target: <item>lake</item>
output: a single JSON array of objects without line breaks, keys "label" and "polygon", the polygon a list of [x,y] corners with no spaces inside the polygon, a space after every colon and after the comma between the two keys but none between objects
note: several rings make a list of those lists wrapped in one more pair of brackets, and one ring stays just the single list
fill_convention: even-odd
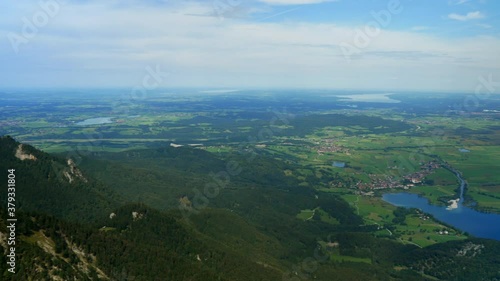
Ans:
[{"label": "lake", "polygon": [[399,102],[401,101],[390,98],[391,94],[387,93],[388,94],[365,94],[343,95],[338,95],[337,97],[341,98],[342,101],[363,102],[368,102],[389,103],[401,103]]},{"label": "lake", "polygon": [[107,124],[112,123],[111,119],[113,118],[109,117],[100,117],[98,118],[93,118],[87,119],[83,121],[76,123],[76,125],[83,126],[92,125]]},{"label": "lake", "polygon": [[408,208],[417,208],[427,213],[431,214],[438,220],[453,226],[460,230],[465,231],[476,237],[495,239],[496,240],[500,240],[500,214],[492,214],[482,213],[458,203],[458,207],[454,209],[448,209],[444,206],[436,206],[429,203],[429,200],[416,194],[406,193],[389,193],[383,195],[383,200],[393,205]]},{"label": "lake", "polygon": [[347,165],[343,162],[334,161],[332,164],[332,166],[340,168],[343,168]]}]

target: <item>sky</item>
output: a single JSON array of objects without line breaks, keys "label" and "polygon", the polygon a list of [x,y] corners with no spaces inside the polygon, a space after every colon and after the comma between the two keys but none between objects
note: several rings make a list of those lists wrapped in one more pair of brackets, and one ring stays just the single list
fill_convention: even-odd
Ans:
[{"label": "sky", "polygon": [[212,89],[279,88],[355,89],[359,90],[473,92],[485,79],[491,82],[490,91],[500,92],[500,1],[487,0],[236,0],[17,0],[0,1],[0,88],[59,88],[158,87],[191,87]]}]

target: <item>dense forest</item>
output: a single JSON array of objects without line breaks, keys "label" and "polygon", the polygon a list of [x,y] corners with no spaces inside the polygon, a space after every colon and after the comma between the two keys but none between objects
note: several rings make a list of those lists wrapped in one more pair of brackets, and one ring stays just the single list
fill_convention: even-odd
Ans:
[{"label": "dense forest", "polygon": [[[376,237],[374,227],[365,225],[349,204],[336,195],[325,193],[300,184],[296,178],[283,174],[285,170],[293,175],[298,166],[259,155],[226,154],[221,156],[191,147],[174,148],[169,146],[127,152],[90,154],[84,158],[68,159],[66,154],[50,155],[8,137],[0,137],[0,168],[5,179],[0,181],[0,227],[2,252],[7,253],[7,209],[7,169],[16,169],[17,243],[17,274],[8,272],[6,256],[1,256],[0,267],[2,280],[372,280],[500,280],[499,242],[485,239],[472,239],[438,244],[423,248],[402,244],[394,239]],[[316,209],[334,222],[325,221],[318,215],[309,220],[300,220],[295,217],[302,209]],[[397,210],[397,220],[404,220],[405,212]],[[233,163],[245,163],[244,168]]]}]

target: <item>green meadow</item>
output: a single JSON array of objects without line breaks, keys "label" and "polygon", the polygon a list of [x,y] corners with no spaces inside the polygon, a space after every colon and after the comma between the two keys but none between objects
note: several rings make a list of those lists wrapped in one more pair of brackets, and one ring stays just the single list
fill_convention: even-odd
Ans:
[{"label": "green meadow", "polygon": [[[396,223],[393,221],[395,218],[394,211],[396,207],[384,201],[380,197],[372,196],[363,196],[351,193],[346,193],[345,189],[338,188],[336,189],[323,189],[324,192],[332,192],[337,194],[347,201],[364,220],[366,224],[379,226],[379,230],[374,234],[380,237],[384,237],[392,239],[396,239],[403,243],[415,244],[421,247],[424,247],[445,241],[460,240],[467,238],[466,236],[431,218],[423,219],[421,214],[414,213],[407,214],[403,223]],[[448,235],[438,233],[443,230],[447,230],[449,233]]]}]

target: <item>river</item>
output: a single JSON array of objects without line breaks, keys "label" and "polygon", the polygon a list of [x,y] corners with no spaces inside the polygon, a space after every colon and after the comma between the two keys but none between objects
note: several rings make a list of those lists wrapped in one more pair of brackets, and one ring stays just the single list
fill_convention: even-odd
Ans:
[{"label": "river", "polygon": [[467,182],[463,178],[460,172],[453,168],[449,166],[446,166],[448,167],[444,167],[447,169],[453,173],[454,173],[458,180],[460,185],[460,190],[459,197],[460,201],[458,202],[459,204],[460,205],[458,206],[463,205],[464,199],[464,193],[465,189],[467,186]]}]

